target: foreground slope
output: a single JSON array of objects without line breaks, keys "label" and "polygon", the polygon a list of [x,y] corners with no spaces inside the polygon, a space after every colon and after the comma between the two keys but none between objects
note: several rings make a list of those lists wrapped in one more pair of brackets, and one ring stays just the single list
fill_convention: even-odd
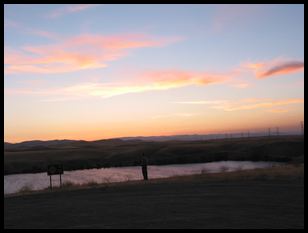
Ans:
[{"label": "foreground slope", "polygon": [[11,197],[6,197],[4,201],[4,228],[304,228],[304,166],[299,167],[286,167],[236,172],[227,174],[208,174],[151,181],[147,183],[141,182],[135,182],[128,184],[121,184],[91,188],[53,192],[49,192]]}]

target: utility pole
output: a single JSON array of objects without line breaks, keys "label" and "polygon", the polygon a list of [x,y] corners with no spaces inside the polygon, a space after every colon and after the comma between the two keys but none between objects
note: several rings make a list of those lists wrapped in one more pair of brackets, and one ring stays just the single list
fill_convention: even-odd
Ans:
[{"label": "utility pole", "polygon": [[301,134],[304,135],[304,122],[302,121],[300,122],[301,128]]}]

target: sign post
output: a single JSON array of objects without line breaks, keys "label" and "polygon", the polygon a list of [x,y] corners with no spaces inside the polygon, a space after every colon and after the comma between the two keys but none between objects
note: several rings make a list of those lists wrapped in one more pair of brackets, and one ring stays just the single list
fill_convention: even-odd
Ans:
[{"label": "sign post", "polygon": [[52,183],[51,174],[50,177],[50,188],[52,191]]},{"label": "sign post", "polygon": [[61,164],[54,164],[52,165],[48,165],[47,174],[48,175],[50,176],[50,188],[52,191],[52,180],[51,176],[54,175],[55,175],[59,174],[60,176],[60,187],[62,187],[62,180],[61,176],[64,172],[63,171],[63,165]]}]

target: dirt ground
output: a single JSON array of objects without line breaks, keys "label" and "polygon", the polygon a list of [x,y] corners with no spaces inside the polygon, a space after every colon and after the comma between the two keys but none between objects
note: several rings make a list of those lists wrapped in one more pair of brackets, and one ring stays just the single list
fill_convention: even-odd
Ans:
[{"label": "dirt ground", "polygon": [[207,182],[203,181],[185,180],[181,182],[138,182],[134,184],[119,185],[107,187],[97,187],[86,189],[40,193],[4,198],[4,228],[98,228],[102,229],[115,228],[185,228],[189,229],[198,228],[208,229],[215,228],[304,228],[304,180],[285,180],[281,179],[265,180],[211,181]]}]

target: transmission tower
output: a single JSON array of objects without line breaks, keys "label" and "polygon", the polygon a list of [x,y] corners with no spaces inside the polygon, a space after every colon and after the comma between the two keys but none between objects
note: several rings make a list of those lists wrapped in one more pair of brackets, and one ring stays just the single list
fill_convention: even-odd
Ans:
[{"label": "transmission tower", "polygon": [[279,136],[279,127],[276,127],[276,135]]}]

